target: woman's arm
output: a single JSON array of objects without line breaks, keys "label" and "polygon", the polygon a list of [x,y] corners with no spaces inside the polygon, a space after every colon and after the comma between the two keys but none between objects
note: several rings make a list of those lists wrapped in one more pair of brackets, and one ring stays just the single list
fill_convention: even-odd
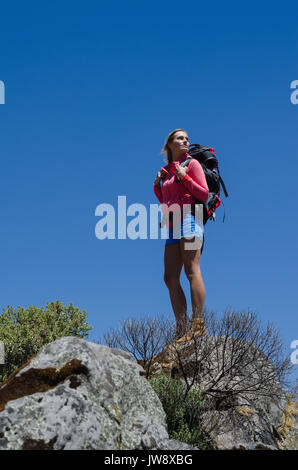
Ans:
[{"label": "woman's arm", "polygon": [[206,202],[208,200],[209,190],[203,169],[199,162],[193,158],[189,163],[188,167],[188,171],[185,175],[181,180],[185,186],[193,196],[202,202]]},{"label": "woman's arm", "polygon": [[160,203],[163,203],[163,199],[160,183],[156,184],[155,183],[153,184],[154,192],[155,194]]}]

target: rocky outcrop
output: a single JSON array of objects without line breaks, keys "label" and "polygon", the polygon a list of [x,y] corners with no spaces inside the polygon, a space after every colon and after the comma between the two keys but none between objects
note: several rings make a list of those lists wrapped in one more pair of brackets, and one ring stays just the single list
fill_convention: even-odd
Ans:
[{"label": "rocky outcrop", "polygon": [[[197,424],[209,437],[210,446],[215,449],[268,449],[272,450],[285,449],[298,449],[297,431],[298,427],[298,404],[289,398],[275,379],[272,369],[272,365],[265,355],[247,343],[238,341],[236,345],[231,338],[202,336],[192,340],[169,345],[161,353],[154,357],[150,365],[150,371],[146,370],[147,374],[151,376],[163,372],[179,380],[186,381],[193,386],[201,390],[204,394],[206,405]],[[235,354],[240,355],[234,364]]]},{"label": "rocky outcrop", "polygon": [[[92,343],[76,337],[64,337],[46,346],[0,385],[0,450],[51,449],[155,450],[191,450],[190,445],[169,439],[165,414],[159,399],[144,376],[148,371],[135,361],[133,356],[123,351]],[[204,394],[206,405],[197,422],[198,427],[208,438],[212,449],[298,449],[298,404],[286,395],[276,381],[269,380],[262,394],[253,392],[261,377],[270,377],[271,365],[265,356],[256,354],[251,349],[244,349],[236,373],[222,374],[227,365],[232,363],[233,344],[229,338],[202,337],[197,340],[171,344],[152,360],[150,371],[150,376],[162,371],[179,380],[192,379],[196,370],[193,386],[205,393],[215,383],[211,393]]]},{"label": "rocky outcrop", "polygon": [[130,354],[86,341],[76,337],[64,337],[46,346],[4,382],[0,386],[0,450],[51,449],[77,450],[84,449],[141,449],[145,450],[156,449],[192,449],[187,444],[169,440],[167,430],[165,414],[159,400],[146,379],[142,367],[138,365]]}]

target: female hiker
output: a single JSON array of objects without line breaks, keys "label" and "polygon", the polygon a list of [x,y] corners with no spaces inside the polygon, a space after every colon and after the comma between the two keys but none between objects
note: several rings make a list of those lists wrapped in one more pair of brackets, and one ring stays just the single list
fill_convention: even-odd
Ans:
[{"label": "female hiker", "polygon": [[[182,129],[176,129],[169,134],[162,150],[165,154],[168,164],[159,171],[154,182],[154,192],[160,203],[167,208],[174,204],[172,218],[170,213],[169,234],[165,244],[164,259],[164,281],[169,291],[170,298],[176,321],[176,340],[182,341],[187,327],[187,307],[186,298],[180,283],[180,274],[183,266],[187,278],[190,284],[192,311],[191,327],[195,335],[205,332],[203,312],[205,300],[205,289],[200,268],[200,259],[203,241],[204,231],[203,221],[198,219],[191,211],[183,211],[183,204],[193,204],[198,201],[207,202],[209,191],[204,172],[199,162],[193,158],[186,168],[179,166],[188,156],[189,140],[187,132]],[[160,184],[163,177],[163,185]]]}]

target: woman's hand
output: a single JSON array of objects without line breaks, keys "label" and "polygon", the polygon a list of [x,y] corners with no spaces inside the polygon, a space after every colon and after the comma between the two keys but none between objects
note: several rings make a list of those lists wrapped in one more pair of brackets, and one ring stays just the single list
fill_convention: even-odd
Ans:
[{"label": "woman's hand", "polygon": [[188,171],[188,167],[182,167],[179,165],[178,164],[175,171],[175,175],[180,179],[181,179],[185,176]]},{"label": "woman's hand", "polygon": [[154,181],[154,185],[159,185],[160,183],[161,178],[162,178],[161,172],[160,170],[157,174],[157,175]]}]

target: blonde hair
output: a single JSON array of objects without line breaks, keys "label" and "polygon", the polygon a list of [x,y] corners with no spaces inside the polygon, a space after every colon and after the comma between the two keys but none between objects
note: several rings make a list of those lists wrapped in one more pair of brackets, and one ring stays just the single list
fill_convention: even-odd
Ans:
[{"label": "blonde hair", "polygon": [[161,151],[162,154],[163,152],[166,156],[166,160],[165,160],[167,164],[172,162],[172,153],[168,145],[168,143],[172,141],[176,132],[182,131],[186,133],[187,135],[187,132],[183,129],[174,129],[167,137],[165,143]]}]

